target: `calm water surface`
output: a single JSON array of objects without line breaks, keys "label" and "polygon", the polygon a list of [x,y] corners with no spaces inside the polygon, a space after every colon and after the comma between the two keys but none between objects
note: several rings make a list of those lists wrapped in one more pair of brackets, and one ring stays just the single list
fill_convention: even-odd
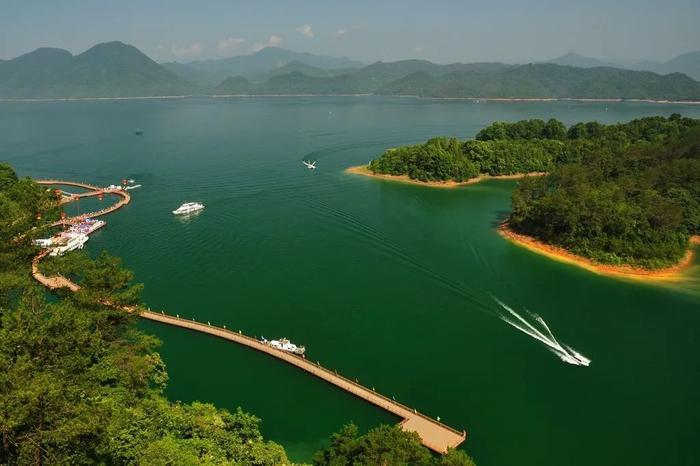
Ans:
[{"label": "calm water surface", "polygon": [[[94,253],[104,248],[119,256],[146,286],[145,301],[154,308],[272,338],[286,336],[307,346],[308,357],[468,432],[466,448],[481,465],[700,465],[700,339],[700,272],[696,266],[683,284],[654,286],[603,278],[513,246],[494,233],[494,226],[507,211],[515,181],[495,181],[453,190],[435,190],[344,174],[345,167],[366,162],[391,146],[418,142],[439,134],[469,138],[491,121],[557,117],[567,123],[594,119],[608,123],[645,115],[679,113],[700,118],[700,106],[586,103],[497,103],[369,98],[242,98],[96,102],[0,103],[0,160],[9,162],[23,175],[66,178],[107,185],[129,177],[142,184],[128,207],[106,218],[109,226],[92,236],[87,248]],[[162,353],[170,372],[168,396],[174,400],[202,400],[232,409],[241,406],[262,418],[264,435],[283,444],[293,459],[306,460],[344,423],[353,420],[364,429],[397,419],[285,364],[221,340],[145,322],[142,327],[163,339]],[[542,316],[560,340],[593,359],[588,369],[565,364],[540,343],[499,320],[496,297],[524,314],[525,308]],[[185,201],[204,201],[207,210],[189,219],[176,218],[169,212]],[[101,201],[87,198],[71,209],[93,210]],[[305,159],[318,160],[318,170],[309,173],[300,162]]]}]

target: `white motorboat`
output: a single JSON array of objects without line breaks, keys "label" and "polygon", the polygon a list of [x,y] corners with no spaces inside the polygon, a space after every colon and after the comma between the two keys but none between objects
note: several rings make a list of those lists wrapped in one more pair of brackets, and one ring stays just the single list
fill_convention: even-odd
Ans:
[{"label": "white motorboat", "polygon": [[284,351],[300,355],[303,355],[305,352],[305,346],[298,346],[294,344],[287,339],[283,338],[279,340],[271,340],[269,341],[264,338],[263,337],[262,342],[274,348]]},{"label": "white motorboat", "polygon": [[200,203],[196,202],[189,202],[183,204],[175,210],[171,212],[175,215],[183,215],[192,213],[204,209],[204,205]]}]

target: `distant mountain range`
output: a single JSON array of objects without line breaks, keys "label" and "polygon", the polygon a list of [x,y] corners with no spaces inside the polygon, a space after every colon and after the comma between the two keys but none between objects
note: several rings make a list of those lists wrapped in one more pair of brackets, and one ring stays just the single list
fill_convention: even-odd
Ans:
[{"label": "distant mountain range", "polygon": [[[156,63],[134,47],[120,42],[98,44],[85,52],[75,56],[62,49],[43,48],[10,60],[0,61],[0,98],[123,97],[204,94],[316,94],[321,95],[352,94],[407,95],[432,97],[557,98],[689,100],[700,101],[700,82],[678,72],[662,75],[653,72],[624,69],[572,53],[548,63],[513,65],[497,63],[481,63],[438,65],[424,60],[407,60],[367,65],[348,59],[301,53],[270,47],[250,55],[187,63]],[[700,53],[682,55],[663,66],[682,66],[692,71],[693,63],[700,62]]]},{"label": "distant mountain range", "polygon": [[506,65],[496,64],[437,65],[427,62],[403,61],[390,63],[377,63],[350,73],[329,77],[314,77],[297,72],[275,76],[262,83],[255,83],[243,77],[229,78],[214,89],[214,94],[258,94],[263,95],[286,94],[320,94],[324,95],[343,94],[409,95],[426,97],[483,98],[531,98],[624,99],[643,99],[689,101],[700,101],[700,83],[679,72],[663,76],[652,72],[625,70],[607,67],[593,68],[580,68],[551,64]]},{"label": "distant mountain range", "polygon": [[680,55],[666,62],[643,61],[629,60],[602,60],[581,55],[574,53],[569,53],[551,60],[547,63],[587,68],[596,67],[615,67],[625,69],[643,71],[650,71],[661,74],[678,73],[683,73],[696,80],[700,80],[700,51],[696,51]]},{"label": "distant mountain range", "polygon": [[75,56],[64,50],[53,48],[41,48],[11,60],[0,61],[0,97],[25,98],[103,97],[162,95],[179,95],[190,92],[192,88],[191,83],[161,66],[134,47],[120,42],[109,42],[99,44],[80,54]]},{"label": "distant mountain range", "polygon": [[276,47],[268,47],[252,54],[214,60],[196,61],[184,64],[175,62],[162,63],[165,68],[185,78],[198,85],[211,87],[220,83],[230,76],[241,76],[258,80],[270,78],[274,74],[288,72],[300,71],[310,75],[318,74],[317,70],[348,70],[365,66],[362,62],[356,61],[343,57],[342,58],[290,51]]}]

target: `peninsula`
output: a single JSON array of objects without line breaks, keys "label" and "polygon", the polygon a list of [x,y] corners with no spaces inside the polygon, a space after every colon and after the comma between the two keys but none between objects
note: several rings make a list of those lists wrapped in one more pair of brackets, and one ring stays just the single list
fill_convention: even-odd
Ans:
[{"label": "peninsula", "polygon": [[578,123],[568,128],[556,120],[525,120],[514,123],[497,122],[480,131],[473,140],[463,142],[455,138],[433,138],[423,144],[389,149],[366,166],[348,168],[351,173],[435,187],[456,187],[491,178],[523,178],[513,194],[512,213],[499,230],[504,237],[531,250],[607,275],[653,279],[674,280],[693,263],[692,245],[700,232],[700,121],[674,114],[669,117],[647,117],[620,124],[604,125],[596,122]]}]

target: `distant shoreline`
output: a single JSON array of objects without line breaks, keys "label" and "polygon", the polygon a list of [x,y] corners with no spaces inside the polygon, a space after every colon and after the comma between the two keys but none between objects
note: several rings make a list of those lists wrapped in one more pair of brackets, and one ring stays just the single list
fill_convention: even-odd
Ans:
[{"label": "distant shoreline", "polygon": [[114,97],[76,97],[54,98],[0,98],[0,102],[50,102],[73,101],[100,101],[123,100],[142,100],[165,99],[183,99],[193,97],[199,97],[196,95],[169,95],[167,96],[136,96]]},{"label": "distant shoreline", "polygon": [[406,175],[395,175],[375,173],[371,172],[366,164],[347,168],[344,172],[359,175],[366,176],[379,179],[428,187],[445,188],[453,188],[480,183],[480,182],[491,179],[499,180],[516,179],[520,179],[527,176],[544,176],[545,172],[535,172],[522,174],[502,175],[493,176],[489,175],[481,175],[462,182],[452,181],[423,181],[412,179]]},{"label": "distant shoreline", "polygon": [[247,98],[262,97],[266,98],[289,97],[380,97],[407,98],[425,100],[447,100],[481,102],[521,102],[525,103],[538,102],[562,102],[639,103],[686,105],[700,105],[700,101],[685,101],[642,99],[576,98],[520,98],[514,97],[510,98],[498,97],[432,97],[413,95],[386,95],[365,93],[357,94],[198,94],[155,96],[131,96],[109,97],[74,97],[52,98],[0,98],[0,102],[51,102],[74,101],[100,101],[133,100],[175,99],[198,98],[211,98],[215,99],[228,98]]},{"label": "distant shoreline", "polygon": [[[600,275],[646,281],[681,281],[682,273],[692,265],[695,253],[692,247],[688,248],[683,258],[675,265],[656,270],[628,265],[611,265],[598,263],[585,257],[577,255],[564,248],[545,243],[533,237],[518,233],[509,228],[508,223],[504,222],[498,229],[499,234],[516,245],[558,261],[577,266]],[[690,246],[700,244],[700,236],[693,236],[690,241]]]}]

